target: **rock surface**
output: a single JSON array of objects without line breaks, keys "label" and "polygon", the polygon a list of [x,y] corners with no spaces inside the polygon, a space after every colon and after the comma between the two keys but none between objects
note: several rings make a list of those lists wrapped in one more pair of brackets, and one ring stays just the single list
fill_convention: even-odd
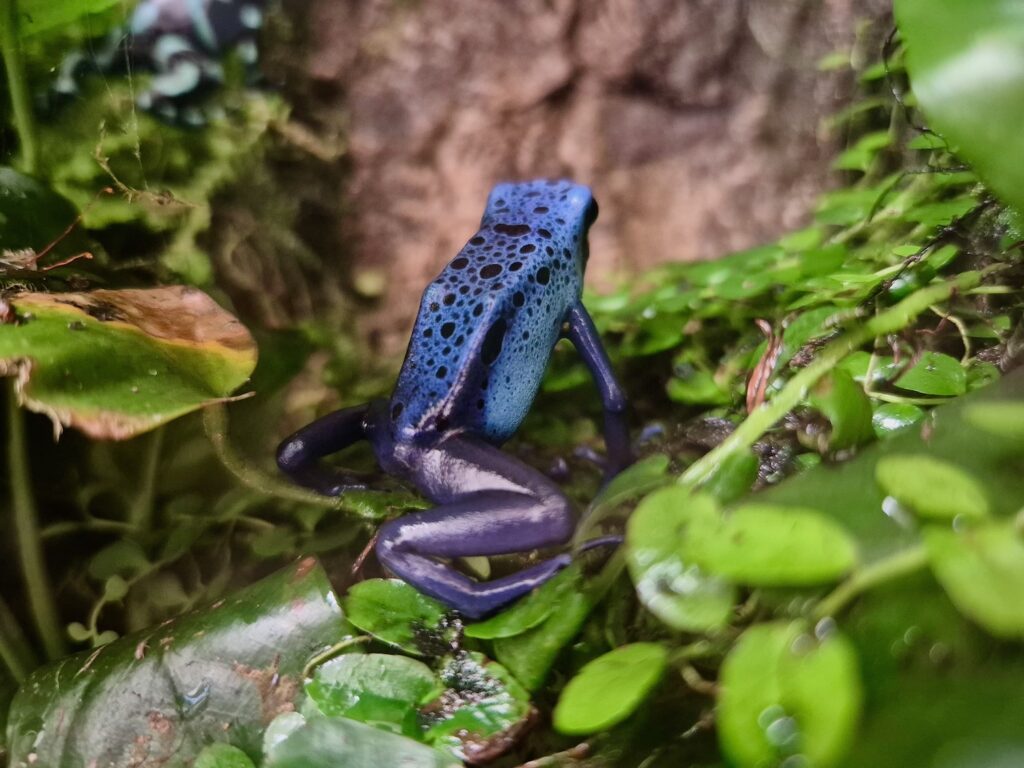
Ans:
[{"label": "rock surface", "polygon": [[843,136],[828,136],[821,125],[853,92],[850,74],[822,74],[815,65],[828,52],[851,49],[861,18],[883,19],[887,2],[845,0],[510,0],[488,4],[475,0],[306,0],[306,69],[320,105],[344,115],[348,150],[340,226],[351,239],[355,274],[384,274],[386,292],[380,309],[365,315],[365,329],[382,338],[386,352],[404,344],[421,290],[475,230],[488,189],[496,180],[562,175],[594,186],[602,214],[593,232],[589,285],[608,288],[617,276],[669,260],[705,259],[763,242],[805,222],[816,195],[830,182],[828,163]]}]

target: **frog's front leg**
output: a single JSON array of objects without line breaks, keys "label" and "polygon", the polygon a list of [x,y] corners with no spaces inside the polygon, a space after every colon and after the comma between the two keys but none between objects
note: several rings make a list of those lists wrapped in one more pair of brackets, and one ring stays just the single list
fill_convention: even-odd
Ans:
[{"label": "frog's front leg", "polygon": [[608,480],[633,462],[627,417],[628,402],[623,390],[615,376],[599,335],[587,311],[581,302],[570,309],[566,319],[567,327],[566,336],[577,349],[595,380],[604,410],[604,433],[607,455],[605,476]]},{"label": "frog's front leg", "polygon": [[479,618],[524,595],[553,576],[570,562],[569,554],[556,556],[507,576],[486,582],[476,582],[438,559],[515,553],[564,544],[573,535],[574,523],[571,506],[555,484],[538,472],[486,442],[467,435],[446,436],[426,448],[407,444],[395,446],[397,459],[405,466],[409,478],[438,507],[391,520],[380,529],[376,550],[379,559],[389,570],[424,592],[472,618]]},{"label": "frog's front leg", "polygon": [[366,487],[350,476],[319,464],[320,459],[343,449],[366,437],[367,431],[367,418],[375,404],[369,403],[336,411],[318,419],[285,439],[278,448],[277,461],[279,468],[299,484],[330,496],[337,496],[348,490],[362,489]]}]

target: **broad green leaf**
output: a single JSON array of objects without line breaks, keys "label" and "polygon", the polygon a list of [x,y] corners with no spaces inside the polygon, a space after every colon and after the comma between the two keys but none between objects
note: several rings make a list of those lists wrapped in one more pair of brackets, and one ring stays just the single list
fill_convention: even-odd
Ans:
[{"label": "broad green leaf", "polygon": [[[119,4],[122,0],[17,0],[18,22],[17,32],[19,36],[30,36],[66,25],[85,15],[97,13]],[[0,16],[0,25],[6,24],[6,20]]]},{"label": "broad green leaf", "polygon": [[464,631],[466,636],[482,639],[493,639],[513,636],[524,633],[542,622],[555,611],[559,610],[567,596],[579,590],[582,582],[579,565],[572,564],[506,610],[484,621],[467,625]]},{"label": "broad green leaf", "polygon": [[697,632],[717,630],[728,623],[737,597],[735,587],[717,575],[713,575],[682,555],[682,540],[695,521],[711,520],[711,525],[718,517],[718,507],[713,498],[705,494],[693,495],[682,487],[670,487],[655,492],[644,499],[631,516],[627,527],[626,552],[628,566],[640,600],[653,614],[674,629]]},{"label": "broad green leaf", "polygon": [[10,766],[20,768],[31,765],[64,766],[102,765],[111,768],[138,766],[138,739],[146,739],[146,758],[154,764],[191,760],[213,742],[228,742],[250,754],[260,755],[263,731],[269,716],[292,709],[301,695],[303,668],[309,658],[337,640],[344,630],[341,612],[322,567],[310,557],[210,607],[43,667],[26,679],[12,704],[9,725]]},{"label": "broad green leaf", "polygon": [[852,741],[861,706],[862,695],[856,655],[848,640],[835,632],[819,640],[800,623],[779,622],[754,626],[746,631],[725,659],[720,675],[717,723],[720,743],[725,753],[739,768],[757,768],[792,764],[827,768],[837,764]]},{"label": "broad green leaf", "polygon": [[552,612],[544,621],[523,633],[510,637],[495,639],[493,646],[495,656],[527,690],[534,691],[542,685],[560,653],[578,634],[594,606],[594,600],[584,591],[575,591],[566,595],[556,611]]},{"label": "broad green leaf", "polygon": [[[63,234],[76,220],[78,213],[72,203],[36,179],[0,165],[0,261],[17,263],[17,259],[10,259],[12,252],[25,252],[40,253]],[[58,243],[51,252],[52,256],[44,259],[44,264],[55,257],[58,261],[89,249],[87,238],[76,228]]]},{"label": "broad green leaf", "polygon": [[1009,401],[1004,402],[992,402],[971,404],[965,410],[964,416],[967,422],[979,429],[996,437],[1013,440],[1018,443],[1024,442],[1024,403]]},{"label": "broad green leaf", "polygon": [[440,637],[449,631],[441,626],[447,610],[443,605],[424,595],[403,581],[396,579],[372,579],[355,584],[349,591],[344,601],[346,616],[352,624],[382,641],[417,655],[433,655],[431,648],[424,647],[425,643],[430,643],[432,636]]},{"label": "broad green leaf", "polygon": [[300,712],[290,711],[277,715],[270,723],[264,732],[262,742],[264,756],[272,753],[274,749],[290,735],[304,726],[308,720]]},{"label": "broad green leaf", "polygon": [[875,433],[880,439],[900,431],[919,422],[924,416],[924,412],[919,406],[903,403],[883,403],[874,410],[872,417],[872,424]]},{"label": "broad green leaf", "polygon": [[669,458],[663,454],[655,454],[643,458],[616,475],[598,494],[591,502],[589,514],[598,514],[605,509],[611,509],[651,491],[667,483],[670,479],[668,474]]},{"label": "broad green leaf", "polygon": [[993,634],[1004,638],[1024,638],[1024,535],[1011,523],[985,524],[956,531],[934,527],[925,530],[924,535],[933,571],[958,609]]},{"label": "broad green leaf", "polygon": [[927,395],[942,396],[955,396],[965,394],[967,386],[967,374],[959,361],[948,355],[935,352],[924,352],[914,366],[909,369],[896,380],[896,385],[903,389]]},{"label": "broad green leaf", "polygon": [[655,643],[636,643],[620,647],[586,664],[563,690],[553,714],[554,727],[563,734],[581,735],[603,731],[617,724],[631,715],[662,677],[667,661],[667,653],[664,647]]},{"label": "broad green leaf", "polygon": [[426,725],[424,739],[439,748],[450,750],[455,756],[472,764],[489,762],[507,751],[515,742],[515,736],[524,729],[533,713],[528,693],[505,668],[475,653],[461,653],[448,659],[438,672],[445,690],[439,697],[422,708],[421,719]]},{"label": "broad green leaf", "polygon": [[312,678],[306,682],[305,691],[320,713],[330,717],[346,717],[412,737],[419,737],[417,707],[426,696],[437,687],[437,681],[432,670],[421,662],[404,656],[380,654],[349,654],[327,661],[316,669]]},{"label": "broad green leaf", "polygon": [[843,359],[836,368],[845,371],[851,375],[855,381],[864,384],[870,372],[870,384],[874,385],[889,380],[898,367],[892,357],[873,355],[864,351],[855,351]]},{"label": "broad green leaf", "polygon": [[9,298],[18,318],[14,323],[0,324],[0,370],[16,377],[19,400],[30,409],[49,415],[57,427],[72,426],[95,438],[124,440],[210,403],[221,401],[247,381],[256,361],[255,345],[248,331],[206,294],[194,288],[175,286],[154,289],[100,290],[84,293],[21,293]]},{"label": "broad green leaf", "polygon": [[404,768],[461,768],[462,762],[431,747],[408,738],[348,719],[312,718],[272,748],[262,768],[383,768],[394,766]]},{"label": "broad green leaf", "polygon": [[896,453],[882,457],[878,462],[875,470],[876,478],[883,491],[922,517],[948,519],[960,516],[977,518],[989,515],[989,502],[983,486],[967,472],[955,464],[923,454],[906,454]]},{"label": "broad green leaf", "polygon": [[1017,3],[1000,0],[977,0],[937,3],[926,0],[896,0],[895,11],[900,31],[907,44],[907,65],[913,90],[931,125],[948,139],[954,151],[970,161],[984,181],[1009,203],[1024,211],[1024,136],[1019,129],[1024,119],[1024,19]]},{"label": "broad green leaf", "polygon": [[753,485],[757,481],[760,463],[756,454],[749,450],[734,452],[725,457],[705,482],[701,484],[699,490],[712,496],[721,504],[726,504],[736,500],[749,493]]},{"label": "broad green leaf", "polygon": [[836,580],[852,569],[857,560],[856,544],[843,528],[815,510],[753,502],[721,515],[697,517],[686,527],[681,544],[684,559],[697,563],[707,572],[736,583],[753,586],[799,586],[820,584]]},{"label": "broad green leaf", "polygon": [[871,414],[871,404],[862,386],[856,383],[849,373],[837,368],[815,386],[809,397],[809,402],[829,420],[831,428],[828,438],[827,448],[834,451],[853,447],[873,439]]},{"label": "broad green leaf", "polygon": [[195,760],[194,768],[255,768],[254,764],[247,754],[236,747],[222,743],[217,743],[209,746],[201,751]]}]

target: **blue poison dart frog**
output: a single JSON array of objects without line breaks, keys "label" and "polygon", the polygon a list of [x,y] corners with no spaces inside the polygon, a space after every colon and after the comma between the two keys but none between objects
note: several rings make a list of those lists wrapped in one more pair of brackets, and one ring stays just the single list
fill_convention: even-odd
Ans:
[{"label": "blue poison dart frog", "polygon": [[414,485],[437,506],[389,521],[379,530],[375,553],[385,567],[415,587],[473,619],[489,614],[542,584],[570,562],[570,554],[560,554],[512,574],[481,583],[470,578],[446,562],[452,558],[499,555],[562,545],[570,540],[575,526],[571,505],[554,481],[498,448],[519,428],[537,392],[554,345],[564,336],[574,344],[592,373],[603,404],[607,479],[632,462],[624,396],[593,323],[580,299],[588,252],[587,235],[599,209],[589,189],[569,181],[538,181],[498,184],[490,194],[480,228],[425,291],[398,381],[391,398],[330,413],[287,438],[277,451],[278,466],[299,483],[332,496],[354,487],[353,480],[318,464],[319,459],[366,438],[383,470]]},{"label": "blue poison dart frog", "polygon": [[138,95],[137,102],[140,107],[169,122],[198,125],[205,121],[200,104],[207,94],[223,82],[222,57],[230,51],[235,50],[246,68],[248,82],[258,80],[258,37],[267,0],[143,0],[135,8],[126,30],[115,30],[104,45],[89,53],[77,52],[64,58],[54,90],[59,98],[74,96],[78,91],[77,79],[91,69],[106,72],[146,69],[154,73],[147,89]]}]

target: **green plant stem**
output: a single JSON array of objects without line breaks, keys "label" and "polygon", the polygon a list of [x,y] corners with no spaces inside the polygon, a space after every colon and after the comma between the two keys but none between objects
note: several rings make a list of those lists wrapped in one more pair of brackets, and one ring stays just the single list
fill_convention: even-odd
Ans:
[{"label": "green plant stem", "polygon": [[204,428],[218,458],[229,472],[246,486],[266,496],[318,506],[345,512],[367,519],[377,519],[382,516],[374,512],[368,504],[360,503],[361,498],[369,496],[388,497],[390,505],[403,508],[424,508],[426,504],[410,494],[397,492],[367,491],[352,491],[336,497],[325,496],[299,487],[283,479],[279,479],[253,466],[232,447],[229,439],[226,409],[223,404],[215,404],[206,407],[203,412]]},{"label": "green plant stem", "polygon": [[16,392],[13,381],[8,385],[8,468],[13,514],[13,523],[22,572],[34,621],[48,659],[63,657],[67,651],[49,578],[45,565],[36,508],[32,490],[27,455],[27,446],[24,423],[24,415],[18,405]]},{"label": "green plant stem", "polygon": [[21,151],[20,166],[25,173],[34,174],[38,171],[38,160],[39,156],[34,118],[31,105],[18,36],[18,21],[17,0],[0,0],[0,50],[3,56],[15,125],[18,135]]},{"label": "green plant stem", "polygon": [[274,478],[250,465],[245,459],[236,452],[230,443],[227,432],[228,427],[226,409],[223,405],[215,404],[206,407],[203,412],[204,428],[218,458],[229,471],[245,485],[265,495],[332,508],[338,507],[338,500],[303,489],[285,481]]},{"label": "green plant stem", "polygon": [[979,280],[978,272],[966,272],[951,280],[928,286],[912,294],[896,305],[870,318],[857,327],[823,348],[814,361],[794,375],[776,395],[757,409],[714,449],[688,467],[680,477],[680,483],[694,488],[709,479],[724,459],[735,452],[747,449],[776,423],[803,400],[812,386],[835,367],[846,356],[875,338],[900,330],[932,305],[946,300],[955,292],[962,292],[975,287]]},{"label": "green plant stem", "polygon": [[16,682],[21,683],[34,668],[38,666],[38,660],[26,639],[19,623],[5,600],[0,596],[0,659],[8,669]]},{"label": "green plant stem", "polygon": [[130,508],[128,521],[130,526],[137,532],[148,532],[152,524],[154,495],[157,471],[165,432],[164,428],[158,428],[148,436],[143,466],[138,491]]},{"label": "green plant stem", "polygon": [[881,584],[912,573],[927,565],[927,551],[922,543],[889,556],[856,571],[846,580],[820,601],[814,611],[815,618],[834,617],[852,600],[864,592]]}]

